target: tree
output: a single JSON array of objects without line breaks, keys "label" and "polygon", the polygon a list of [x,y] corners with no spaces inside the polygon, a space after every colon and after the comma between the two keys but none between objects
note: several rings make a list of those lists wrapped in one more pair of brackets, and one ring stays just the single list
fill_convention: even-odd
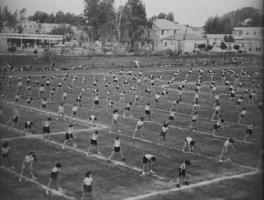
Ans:
[{"label": "tree", "polygon": [[40,11],[36,11],[33,16],[29,16],[29,17],[28,19],[32,21],[35,21],[39,23],[45,23],[48,17],[48,14],[44,12]]},{"label": "tree", "polygon": [[155,18],[162,19],[166,19],[166,14],[162,12]]},{"label": "tree", "polygon": [[26,12],[26,8],[24,8],[20,10],[19,13],[19,19],[17,19],[21,22],[24,21],[26,17],[25,18]]},{"label": "tree", "polygon": [[147,22],[145,7],[142,2],[141,0],[128,0],[124,7],[124,15],[123,20],[121,23],[121,40],[128,43],[134,50],[136,47],[136,43],[138,42],[142,42],[144,39],[143,35]]},{"label": "tree", "polygon": [[74,33],[71,27],[70,26],[62,25],[58,27],[51,30],[52,31],[48,34],[60,35],[64,35],[64,38],[68,41],[70,41],[72,38],[74,34]]},{"label": "tree", "polygon": [[166,19],[170,21],[174,22],[174,14],[173,13],[169,13],[166,15]]}]

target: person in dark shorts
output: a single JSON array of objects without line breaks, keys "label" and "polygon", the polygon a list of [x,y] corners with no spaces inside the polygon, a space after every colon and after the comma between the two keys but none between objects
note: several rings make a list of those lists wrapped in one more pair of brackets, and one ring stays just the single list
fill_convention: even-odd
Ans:
[{"label": "person in dark shorts", "polygon": [[59,191],[61,191],[62,190],[59,185],[57,179],[58,179],[58,175],[61,171],[62,165],[61,163],[56,163],[55,167],[52,169],[50,174],[48,183],[46,191],[46,194],[49,195],[50,186],[52,182],[55,182]]},{"label": "person in dark shorts", "polygon": [[184,184],[187,185],[189,184],[188,180],[187,182],[188,178],[186,175],[186,170],[187,166],[191,165],[191,162],[189,160],[185,160],[179,167],[178,170],[178,174],[176,186],[177,187],[179,188],[180,186],[180,179],[184,178],[182,179],[184,179]]},{"label": "person in dark shorts", "polygon": [[121,155],[122,161],[125,161],[125,158],[122,152],[121,153],[121,148],[120,144],[121,142],[119,137],[117,136],[114,141],[114,146],[113,150],[111,154],[108,158],[107,160],[110,161],[114,154],[119,153]]},{"label": "person in dark shorts", "polygon": [[1,148],[1,163],[3,160],[7,160],[11,168],[14,169],[14,167],[10,158],[10,147],[8,143],[9,142],[5,142],[5,144],[4,142]]},{"label": "person in dark shorts", "polygon": [[71,141],[74,148],[75,148],[77,147],[74,141],[75,138],[73,134],[73,129],[74,129],[72,124],[70,124],[68,130],[66,132],[65,136],[65,140],[63,144],[62,149],[64,149],[67,142],[70,141]]},{"label": "person in dark shorts", "polygon": [[154,173],[154,171],[152,169],[152,163],[156,161],[156,157],[154,155],[150,154],[145,154],[143,157],[143,165],[142,174],[140,175],[144,176],[147,172],[145,172],[149,170],[150,173]]},{"label": "person in dark shorts", "polygon": [[88,171],[87,173],[86,171],[85,177],[83,181],[83,193],[81,199],[81,200],[85,200],[83,199],[87,196],[91,197],[92,195],[92,183],[93,179],[92,175],[90,171]]}]

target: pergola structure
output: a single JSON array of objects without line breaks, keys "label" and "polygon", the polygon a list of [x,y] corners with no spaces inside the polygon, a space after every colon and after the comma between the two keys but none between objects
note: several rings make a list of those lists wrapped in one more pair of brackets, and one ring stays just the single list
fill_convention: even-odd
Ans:
[{"label": "pergola structure", "polygon": [[59,35],[35,34],[28,34],[10,33],[1,33],[0,36],[0,38],[8,40],[6,41],[8,42],[12,41],[15,43],[19,43],[18,47],[19,46],[22,47],[23,45],[23,41],[26,42],[30,42],[31,44],[46,43],[50,45],[50,44],[55,43],[62,43],[63,39],[63,35]]}]

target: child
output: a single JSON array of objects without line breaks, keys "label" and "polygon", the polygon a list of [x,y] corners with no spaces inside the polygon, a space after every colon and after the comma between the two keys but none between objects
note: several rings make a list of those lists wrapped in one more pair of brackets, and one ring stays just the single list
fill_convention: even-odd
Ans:
[{"label": "child", "polygon": [[186,186],[187,185],[190,183],[186,180],[188,180],[188,177],[186,175],[186,170],[187,166],[191,165],[191,162],[188,160],[186,160],[179,166],[178,171],[178,175],[177,180],[176,187],[180,188],[180,180],[182,176],[184,178],[184,182]]},{"label": "child", "polygon": [[254,126],[254,124],[250,124],[252,125],[248,125],[246,128],[246,134],[244,138],[244,142],[246,142],[248,136],[251,136],[253,132]]},{"label": "child", "polygon": [[123,114],[123,118],[127,117],[126,116],[126,112],[128,112],[130,117],[132,117],[132,111],[131,110],[132,102],[130,102],[126,104],[125,110]]},{"label": "child", "polygon": [[155,93],[155,100],[156,108],[158,108],[159,100],[161,96],[160,97],[159,91],[156,95]]},{"label": "child", "polygon": [[59,191],[61,191],[62,190],[59,185],[57,181],[58,175],[61,171],[62,164],[60,163],[56,163],[55,167],[52,169],[50,175],[46,191],[46,194],[49,195],[50,186],[52,182],[55,182],[57,186]]},{"label": "child", "polygon": [[91,115],[90,114],[89,119],[92,123],[95,128],[96,125],[97,117],[95,115]]},{"label": "child", "polygon": [[107,94],[106,100],[107,102],[111,94],[111,91],[109,90],[108,89]]},{"label": "child", "polygon": [[161,129],[159,143],[160,146],[161,144],[162,139],[164,143],[164,145],[167,145],[166,136],[168,129],[169,124],[168,123],[164,123]]},{"label": "child", "polygon": [[215,116],[218,120],[219,119],[220,111],[221,109],[220,104],[216,104],[214,108],[215,111],[214,112],[211,118],[211,121],[215,121]]},{"label": "child", "polygon": [[6,159],[11,167],[11,169],[14,169],[14,167],[12,163],[10,158],[10,154],[9,151],[10,153],[10,148],[8,142],[7,142],[3,143],[3,144],[1,148],[1,162],[5,159]]},{"label": "child", "polygon": [[76,116],[77,116],[78,108],[76,104],[74,104],[72,110],[72,117],[71,115],[72,118]]},{"label": "child", "polygon": [[222,125],[222,124],[224,121],[224,119],[220,119],[220,117],[214,125],[213,132],[213,134],[212,132],[213,136],[216,136],[216,130],[220,129]]},{"label": "child", "polygon": [[169,115],[168,119],[171,123],[174,119],[175,117],[175,109],[171,109],[170,111],[170,115]]},{"label": "child", "polygon": [[112,121],[111,130],[110,128],[109,134],[113,133],[112,132],[112,130],[114,126],[115,125],[118,132],[120,132],[120,130],[118,128],[118,120],[117,122],[118,118],[119,115],[118,114],[118,109],[114,109],[116,110],[113,110]]},{"label": "child", "polygon": [[90,197],[92,196],[92,183],[93,179],[90,171],[88,171],[88,173],[87,171],[84,179],[83,182],[83,193],[81,199],[81,200],[85,200],[84,199],[86,195]]},{"label": "child", "polygon": [[135,96],[134,105],[138,105],[137,104],[139,101],[139,97],[136,93]]},{"label": "child", "polygon": [[98,94],[95,94],[94,100],[94,104],[91,110],[94,111],[95,106],[98,105],[99,105],[99,98]]},{"label": "child", "polygon": [[22,177],[25,169],[28,169],[30,173],[33,180],[34,180],[38,179],[34,176],[33,171],[33,163],[37,161],[37,158],[35,153],[33,152],[29,152],[27,156],[26,155],[22,164],[21,171],[19,177],[19,182],[23,181],[22,180]]},{"label": "child", "polygon": [[241,121],[244,120],[245,116],[246,116],[247,112],[246,108],[243,108],[240,113],[239,115],[239,119],[237,123],[238,124],[240,124]]},{"label": "child", "polygon": [[143,167],[141,176],[144,176],[147,172],[145,171],[149,170],[150,173],[154,173],[154,171],[152,169],[152,163],[156,161],[156,157],[150,154],[145,154],[143,157]]},{"label": "child", "polygon": [[121,92],[120,95],[119,104],[123,101],[125,100],[125,91]]},{"label": "child", "polygon": [[150,105],[148,102],[147,105],[145,107],[145,115],[148,116],[148,117],[151,122],[150,109]]},{"label": "child", "polygon": [[87,153],[87,157],[89,154],[91,149],[93,148],[96,152],[97,153],[100,155],[101,154],[98,150],[97,143],[98,133],[97,129],[92,135],[91,140],[90,138],[90,143],[88,147]]},{"label": "child", "polygon": [[175,109],[176,112],[176,105],[180,103],[180,100],[178,99],[174,101],[173,100],[170,110]]},{"label": "child", "polygon": [[44,134],[48,134],[48,138],[51,139],[50,136],[50,129],[51,119],[49,116],[48,120],[44,121],[43,124],[43,132]]},{"label": "child", "polygon": [[185,149],[188,144],[188,146],[189,152],[193,152],[194,144],[195,146],[195,141],[190,137],[186,137],[184,141],[184,145],[182,149],[183,152],[185,152]]},{"label": "child", "polygon": [[192,115],[191,123],[190,128],[192,129],[194,124],[197,122],[198,118],[198,112],[196,111],[194,111]]},{"label": "child", "polygon": [[108,160],[109,162],[115,153],[119,153],[121,155],[122,161],[125,161],[125,158],[121,151],[120,142],[121,144],[120,138],[117,136],[114,141],[114,146],[113,150],[111,154],[108,158]]},{"label": "child", "polygon": [[25,132],[30,131],[31,133],[31,129],[34,123],[31,121],[26,121],[24,125],[24,130],[22,136]]},{"label": "child", "polygon": [[[228,138],[230,139],[227,139],[224,143],[221,154],[220,153],[220,157],[219,162],[223,162],[223,158],[224,154],[227,154],[228,152],[228,148],[231,146],[234,151],[235,149],[233,145],[234,141],[232,138]],[[230,158],[227,158],[227,161],[231,161]]]},{"label": "child", "polygon": [[241,106],[243,101],[243,96],[240,96],[237,100],[236,105],[237,103],[237,111],[240,110],[241,110]]},{"label": "child", "polygon": [[136,127],[133,134],[133,139],[134,137],[135,139],[136,133],[139,133],[142,138],[143,136],[141,132],[142,128],[143,130],[144,122],[144,118],[142,117],[141,116],[137,122]]},{"label": "child", "polygon": [[73,131],[73,126],[74,125],[70,124],[68,130],[66,132],[65,136],[65,140],[63,144],[62,149],[65,149],[65,146],[68,141],[71,141],[74,148],[75,148],[77,147],[75,143],[74,142],[75,136],[74,138]]},{"label": "child", "polygon": [[14,114],[11,119],[11,123],[15,125],[13,126],[16,126],[18,122],[20,117],[19,112],[16,108],[14,111]]},{"label": "child", "polygon": [[45,110],[47,106],[47,102],[46,98],[42,98],[41,107],[42,110]]},{"label": "child", "polygon": [[58,115],[57,119],[58,121],[58,117],[63,117],[63,120],[65,120],[64,111],[64,107],[63,102],[61,102],[58,108]]}]

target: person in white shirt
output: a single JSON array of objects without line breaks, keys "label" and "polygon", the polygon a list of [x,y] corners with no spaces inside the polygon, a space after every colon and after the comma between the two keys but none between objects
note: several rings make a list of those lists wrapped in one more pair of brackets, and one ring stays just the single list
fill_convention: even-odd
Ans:
[{"label": "person in white shirt", "polygon": [[32,179],[36,180],[37,178],[34,176],[33,171],[33,163],[37,161],[37,158],[35,153],[33,152],[29,152],[27,156],[26,155],[22,164],[21,171],[19,177],[19,182],[23,181],[22,180],[22,177],[25,169],[28,169],[31,175]]},{"label": "person in white shirt", "polygon": [[147,172],[148,171],[151,173],[155,173],[152,169],[152,163],[156,161],[156,157],[154,155],[150,154],[145,154],[143,157],[143,165],[142,174],[140,175],[144,176]]},{"label": "person in white shirt", "polygon": [[151,122],[150,109],[150,105],[148,102],[147,105],[144,107],[145,111],[145,115],[148,116],[148,117]]},{"label": "person in white shirt", "polygon": [[142,117],[140,117],[137,122],[136,127],[133,134],[133,138],[137,137],[136,136],[136,133],[139,133],[142,138],[143,136],[141,132],[142,128],[143,130],[144,124],[144,118]]},{"label": "person in white shirt", "polygon": [[161,129],[159,141],[159,145],[163,144],[162,143],[162,141],[164,145],[167,145],[166,136],[166,135],[168,131],[169,124],[168,123],[164,123]]},{"label": "person in white shirt", "polygon": [[243,108],[240,113],[239,115],[239,119],[237,123],[238,124],[242,124],[240,123],[243,119],[244,122],[245,117],[247,113],[247,112],[246,108]]},{"label": "person in white shirt", "polygon": [[58,178],[58,174],[61,173],[62,164],[60,163],[56,163],[55,167],[52,168],[49,178],[48,185],[47,184],[46,194],[49,195],[50,186],[52,182],[55,182],[59,191],[61,191],[62,190],[59,185],[57,180]]},{"label": "person in white shirt", "polygon": [[92,123],[95,128],[96,125],[97,117],[95,115],[91,115],[90,114],[89,119]]},{"label": "person in white shirt", "polygon": [[114,109],[116,110],[113,110],[112,121],[111,127],[109,133],[111,134],[114,127],[115,126],[117,131],[120,132],[120,130],[118,128],[118,120],[119,114],[118,113],[118,109]]},{"label": "person in white shirt", "polygon": [[10,147],[8,143],[9,142],[5,142],[5,144],[4,142],[1,148],[1,163],[3,160],[7,160],[12,170],[13,168],[14,170],[14,167],[10,158]]},{"label": "person in white shirt", "polygon": [[98,135],[98,131],[96,130],[92,135],[90,139],[90,143],[88,147],[88,149],[86,155],[88,156],[91,150],[94,150],[97,154],[101,155],[101,154],[98,150],[97,144],[98,145],[97,141]]},{"label": "person in white shirt", "polygon": [[184,182],[186,186],[187,185],[189,184],[188,179],[187,175],[186,177],[186,172],[187,166],[190,166],[191,164],[192,163],[188,160],[186,160],[179,166],[178,171],[178,175],[177,180],[176,187],[180,188],[180,179],[183,178],[184,178]]},{"label": "person in white shirt", "polygon": [[64,111],[64,106],[63,102],[61,102],[58,108],[58,115],[57,119],[58,121],[58,117],[63,117],[63,120],[65,120]]},{"label": "person in white shirt", "polygon": [[125,158],[121,150],[120,142],[121,144],[121,142],[119,137],[117,136],[114,141],[114,147],[112,152],[108,158],[107,160],[110,161],[113,156],[115,153],[119,153],[121,155],[122,161],[125,161]]},{"label": "person in white shirt", "polygon": [[82,195],[81,200],[85,200],[83,199],[87,196],[91,197],[92,195],[92,183],[93,179],[92,175],[90,171],[88,171],[87,173],[86,171],[85,177],[83,181],[83,191]]},{"label": "person in white shirt", "polygon": [[[228,138],[230,139],[227,139],[224,143],[221,154],[220,153],[220,157],[219,162],[223,162],[223,159],[224,155],[228,153],[229,146],[230,148],[231,146],[234,151],[235,149],[233,145],[234,141],[232,138]],[[230,158],[225,159],[228,161],[231,161]]]},{"label": "person in white shirt", "polygon": [[184,141],[184,145],[182,149],[183,152],[185,152],[186,145],[187,147],[188,145],[188,148],[189,152],[193,152],[194,147],[195,143],[195,141],[190,137],[186,137]]},{"label": "person in white shirt", "polygon": [[222,127],[224,122],[224,119],[220,119],[220,117],[214,125],[213,129],[213,133],[212,133],[214,137],[216,135],[216,131]]},{"label": "person in white shirt", "polygon": [[75,103],[72,108],[72,114],[71,118],[75,117],[77,115],[78,109],[77,105]]},{"label": "person in white shirt", "polygon": [[215,121],[215,118],[219,119],[220,112],[221,108],[220,104],[216,104],[214,108],[214,112],[211,118],[211,121]]},{"label": "person in white shirt", "polygon": [[78,147],[77,146],[74,141],[75,137],[74,133],[73,132],[74,128],[72,124],[70,124],[65,134],[65,140],[63,144],[62,149],[64,149],[67,142],[70,141],[71,141],[74,148]]},{"label": "person in white shirt", "polygon": [[50,131],[51,119],[49,116],[48,120],[44,121],[43,124],[43,132],[44,134],[48,134],[48,138],[51,139],[50,136]]},{"label": "person in white shirt", "polygon": [[124,113],[123,114],[123,118],[127,117],[126,116],[126,112],[128,112],[129,116],[132,117],[132,111],[131,110],[132,102],[130,102],[126,104]]},{"label": "person in white shirt", "polygon": [[155,93],[155,101],[154,99],[156,106],[156,108],[158,108],[159,102],[160,97],[161,97],[159,93],[159,91],[156,95]]}]

